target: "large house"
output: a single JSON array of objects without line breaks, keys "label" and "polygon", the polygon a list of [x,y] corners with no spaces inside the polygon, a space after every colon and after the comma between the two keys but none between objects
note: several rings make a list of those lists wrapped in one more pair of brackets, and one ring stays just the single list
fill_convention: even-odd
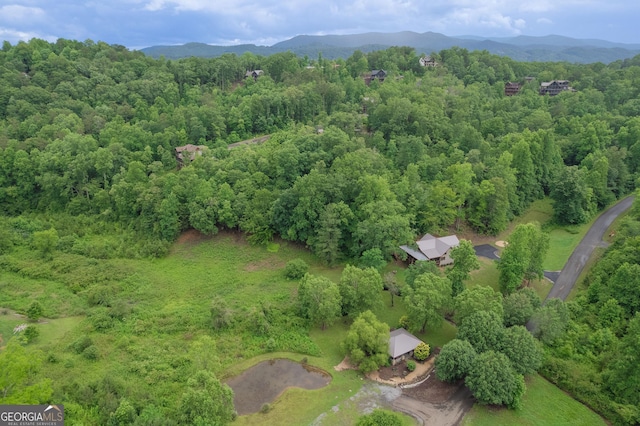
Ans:
[{"label": "large house", "polygon": [[394,365],[401,361],[413,356],[414,350],[422,341],[407,331],[403,327],[390,332],[389,347],[388,353],[390,357],[392,365]]},{"label": "large house", "polygon": [[435,67],[439,64],[430,56],[428,55],[420,58],[419,61],[420,65],[424,67]]},{"label": "large house", "polygon": [[542,82],[539,91],[540,95],[545,95],[554,96],[564,91],[575,91],[569,84],[571,83],[567,80],[554,80],[549,82]]},{"label": "large house", "polygon": [[383,82],[387,76],[387,72],[383,70],[372,70],[370,73],[365,76],[365,82],[368,86],[372,80],[378,80],[379,82]]},{"label": "large house", "polygon": [[521,87],[520,83],[514,82],[506,82],[504,90],[504,94],[507,96],[512,96],[518,94],[521,88]]},{"label": "large house", "polygon": [[454,235],[437,238],[430,234],[426,234],[421,239],[416,242],[417,249],[404,245],[399,247],[408,254],[411,262],[422,260],[434,261],[439,266],[443,266],[451,264],[454,262],[450,255],[450,250],[459,245],[459,239]]}]

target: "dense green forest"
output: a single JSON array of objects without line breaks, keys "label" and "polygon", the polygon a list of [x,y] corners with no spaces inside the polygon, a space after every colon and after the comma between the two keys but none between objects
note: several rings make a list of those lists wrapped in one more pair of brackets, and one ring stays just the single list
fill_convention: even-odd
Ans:
[{"label": "dense green forest", "polygon": [[[470,229],[481,234],[497,234],[535,200],[549,195],[554,201],[556,222],[569,225],[583,223],[614,200],[633,191],[640,175],[640,57],[608,64],[524,63],[478,51],[453,48],[432,54],[440,66],[423,69],[413,48],[396,47],[333,61],[281,53],[265,57],[250,54],[176,60],[156,59],[100,42],[62,40],[52,43],[34,39],[27,43],[4,43],[0,52],[0,261],[2,270],[29,279],[59,280],[68,298],[65,308],[29,305],[35,316],[90,314],[90,331],[108,330],[136,310],[115,295],[131,291],[130,270],[108,262],[112,260],[162,258],[181,232],[192,228],[210,236],[222,230],[242,230],[252,244],[267,244],[277,237],[306,246],[327,265],[403,256],[398,245],[412,243],[420,234]],[[565,319],[567,333],[547,341],[544,374],[616,422],[634,423],[640,419],[636,313],[640,304],[636,222],[630,221],[621,237],[594,270],[587,295],[577,301],[546,309]],[[258,338],[244,337],[245,355],[275,350],[318,353],[285,294],[234,318],[223,300],[212,308],[215,333],[234,323]],[[72,380],[53,389],[65,397],[76,416],[89,424],[118,424],[116,412],[128,419],[150,396],[132,391],[123,400],[122,376],[74,387]],[[126,324],[141,335],[169,332],[183,333],[201,326],[185,309],[176,318],[154,323],[138,315],[137,324]],[[187,385],[179,375],[193,372],[183,356],[171,355],[166,362],[177,372],[160,371],[172,384],[162,391],[164,398]],[[568,79],[575,90],[551,97],[538,95],[541,81]],[[179,167],[174,148],[187,144],[206,145],[205,153]],[[78,337],[69,349],[88,358],[97,357],[92,341]],[[194,398],[215,379],[195,372],[189,383]],[[163,414],[177,423],[194,414],[173,402]],[[373,69],[385,69],[388,78],[366,84],[363,77]],[[504,96],[505,82],[520,81],[523,89],[516,96]],[[231,143],[269,134],[267,142],[230,148]],[[157,412],[148,411],[138,424],[161,424]],[[265,70],[258,79],[244,79],[246,70]],[[133,368],[147,372],[154,369],[141,360]],[[233,363],[233,355],[219,359],[223,366]],[[229,344],[229,354],[242,349]]]}]

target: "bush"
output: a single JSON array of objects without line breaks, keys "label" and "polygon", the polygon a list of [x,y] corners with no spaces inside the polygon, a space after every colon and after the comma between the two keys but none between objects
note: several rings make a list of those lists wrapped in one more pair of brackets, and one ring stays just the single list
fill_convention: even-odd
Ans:
[{"label": "bush", "polygon": [[90,337],[85,335],[81,337],[76,340],[70,345],[71,349],[72,349],[78,354],[82,353],[85,349],[92,345],[93,343]]},{"label": "bush", "polygon": [[82,353],[83,357],[84,357],[89,360],[97,360],[99,357],[99,353],[98,349],[95,345],[91,345],[86,348]]},{"label": "bush", "polygon": [[36,321],[41,317],[43,313],[43,309],[41,305],[38,301],[33,301],[30,305],[27,310],[27,315],[30,320],[35,321]]},{"label": "bush", "polygon": [[285,276],[289,279],[299,279],[303,277],[307,273],[309,266],[304,260],[297,258],[288,262],[285,267]]},{"label": "bush", "polygon": [[399,328],[401,328],[408,329],[410,326],[410,320],[408,316],[406,315],[404,315],[400,317],[399,322]]},{"label": "bush", "polygon": [[413,372],[416,368],[416,363],[414,361],[410,360],[406,362],[407,369],[411,372]]},{"label": "bush", "polygon": [[430,347],[427,343],[422,342],[415,348],[414,353],[414,358],[419,361],[423,361],[427,359],[429,357],[430,353]]},{"label": "bush", "polygon": [[261,413],[265,414],[269,412],[272,408],[271,404],[267,403],[265,403],[261,406],[260,411]]},{"label": "bush", "polygon": [[38,328],[34,325],[30,325],[28,326],[27,326],[24,332],[24,335],[27,341],[27,343],[30,343],[38,337],[40,333]]}]

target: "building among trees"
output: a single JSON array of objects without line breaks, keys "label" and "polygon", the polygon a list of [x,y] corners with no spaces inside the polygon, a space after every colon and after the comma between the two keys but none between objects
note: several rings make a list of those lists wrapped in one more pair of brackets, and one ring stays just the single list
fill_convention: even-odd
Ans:
[{"label": "building among trees", "polygon": [[571,83],[567,80],[554,80],[549,82],[542,82],[539,91],[540,95],[545,95],[554,96],[564,91],[575,91],[569,84]]},{"label": "building among trees", "polygon": [[409,255],[410,262],[427,260],[436,262],[437,266],[445,266],[453,263],[454,261],[450,256],[450,252],[452,248],[457,247],[460,243],[458,238],[456,235],[452,235],[438,238],[430,234],[425,234],[421,239],[416,242],[417,249],[404,245],[399,247]]},{"label": "building among trees", "polygon": [[521,87],[520,83],[514,82],[507,82],[505,85],[504,94],[507,96],[512,96],[518,94],[521,88]]},{"label": "building among trees", "polygon": [[392,366],[412,356],[415,349],[422,341],[403,328],[400,328],[390,332],[389,345],[389,357],[390,355]]}]

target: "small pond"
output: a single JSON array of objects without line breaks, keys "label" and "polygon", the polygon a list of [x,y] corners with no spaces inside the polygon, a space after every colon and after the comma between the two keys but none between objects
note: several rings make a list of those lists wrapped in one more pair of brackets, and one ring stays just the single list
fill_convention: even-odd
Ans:
[{"label": "small pond", "polygon": [[276,359],[262,362],[245,371],[241,374],[227,381],[234,392],[234,406],[239,415],[251,414],[259,411],[263,404],[272,402],[286,389],[290,387],[297,387],[307,389],[318,389],[327,385],[331,379],[330,375],[318,369],[286,359]]}]

